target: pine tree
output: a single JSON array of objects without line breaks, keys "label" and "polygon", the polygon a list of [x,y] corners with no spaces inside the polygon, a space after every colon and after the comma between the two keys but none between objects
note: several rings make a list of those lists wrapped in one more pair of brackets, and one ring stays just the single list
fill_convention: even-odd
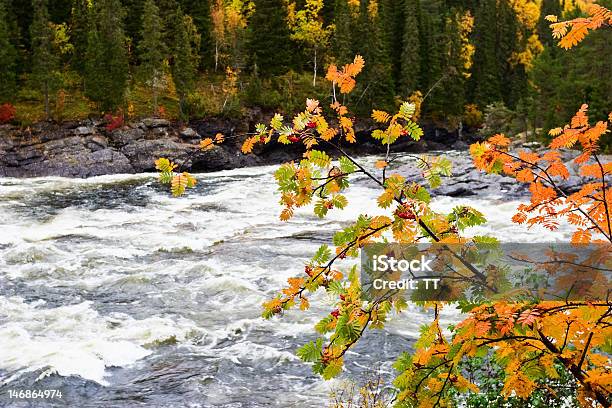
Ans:
[{"label": "pine tree", "polygon": [[394,84],[398,84],[401,78],[401,56],[403,48],[403,36],[405,20],[404,13],[404,0],[380,0],[380,18],[383,23],[382,27],[385,45],[388,52],[391,66]]},{"label": "pine tree", "polygon": [[97,103],[103,111],[113,110],[121,106],[124,101],[129,73],[129,68],[126,47],[126,40],[123,29],[123,23],[124,12],[119,0],[98,0],[94,3],[94,7],[89,31],[86,58],[85,92],[90,99]]},{"label": "pine tree", "polygon": [[199,59],[198,51],[200,38],[196,28],[190,16],[183,14],[180,5],[175,14],[176,19],[173,25],[173,41],[171,73],[179,99],[179,109],[181,117],[186,117],[185,104],[187,97],[194,87]]},{"label": "pine tree", "polygon": [[471,80],[471,100],[482,108],[493,102],[501,100],[501,88],[499,68],[496,49],[497,45],[497,0],[482,0],[480,5],[477,9],[474,18],[474,36],[473,34],[475,48],[474,61]]},{"label": "pine tree", "polygon": [[560,0],[543,0],[542,3],[540,13],[540,17],[537,28],[539,38],[543,45],[551,48],[555,46],[555,41],[552,36],[552,31],[550,28],[550,22],[545,19],[547,15],[554,15],[560,17],[563,11],[561,5]]},{"label": "pine tree", "polygon": [[403,41],[401,57],[401,79],[400,77],[401,90],[400,94],[407,97],[419,88],[419,74],[421,70],[421,43],[420,38],[421,34],[420,30],[421,22],[421,6],[419,0],[404,0],[404,22]]},{"label": "pine tree", "polygon": [[[121,0],[124,11],[125,9],[126,16],[124,26],[125,35],[130,42],[131,40],[130,49],[137,49],[142,38],[141,25],[144,12],[144,6],[145,0]],[[159,1],[155,3],[160,3]]]},{"label": "pine tree", "polygon": [[393,109],[394,97],[394,87],[391,66],[388,51],[385,45],[384,32],[383,28],[384,22],[380,17],[377,0],[366,0],[361,2],[360,21],[360,27],[365,28],[360,34],[360,38],[363,38],[364,45],[363,50],[363,55],[366,61],[363,77],[363,97],[361,102],[365,102],[364,110],[369,112],[372,108]]},{"label": "pine tree", "polygon": [[211,15],[211,0],[181,0],[182,9],[186,11],[192,18],[195,26],[200,36],[200,47],[198,51],[200,56],[200,66],[209,68],[213,66],[214,60],[214,42],[212,30],[213,26]]},{"label": "pine tree", "polygon": [[87,41],[89,26],[89,0],[73,0],[71,16],[71,37],[74,48],[74,57],[72,61],[73,68],[82,75],[85,73],[85,57],[87,50]]},{"label": "pine tree", "polygon": [[438,45],[439,54],[438,61],[439,69],[436,74],[440,76],[439,82],[431,91],[428,107],[440,117],[444,117],[452,127],[459,126],[458,121],[462,114],[465,103],[465,81],[466,77],[465,66],[465,59],[461,35],[461,20],[462,14],[459,10],[452,8],[446,8],[440,23]]},{"label": "pine tree", "polygon": [[50,116],[50,109],[49,98],[54,86],[57,73],[58,63],[58,57],[54,48],[53,43],[54,32],[51,27],[49,17],[46,0],[33,0],[33,19],[30,28],[30,34],[32,50],[32,74],[31,78],[36,85],[40,88],[44,96],[45,114],[48,120]]},{"label": "pine tree", "polygon": [[164,75],[165,47],[163,36],[163,24],[159,14],[159,9],[156,5],[154,0],[146,0],[144,7],[144,12],[142,20],[141,40],[138,46],[140,61],[139,72],[142,79],[151,88],[153,96],[153,113],[157,112],[157,103],[159,90],[162,84]]},{"label": "pine tree", "polygon": [[333,34],[331,43],[332,53],[336,61],[336,63],[341,65],[352,61],[355,55],[352,36],[353,19],[349,4],[347,0],[335,0],[334,5],[334,21],[335,29]]},{"label": "pine tree", "polygon": [[281,0],[254,0],[255,10],[250,20],[250,36],[247,49],[249,53],[253,70],[264,75],[275,75],[282,74],[288,71],[293,64],[292,57],[293,53],[291,45],[290,32],[287,26],[287,13],[285,7],[285,3]]},{"label": "pine tree", "polygon": [[14,95],[16,87],[16,51],[14,46],[11,41],[10,34],[10,28],[5,0],[0,0],[0,87],[0,104],[12,99]]}]

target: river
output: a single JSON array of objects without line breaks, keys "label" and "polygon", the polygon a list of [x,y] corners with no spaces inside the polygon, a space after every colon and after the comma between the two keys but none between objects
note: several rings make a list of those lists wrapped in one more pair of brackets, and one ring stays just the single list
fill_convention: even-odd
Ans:
[{"label": "river", "polygon": [[[199,184],[184,197],[172,198],[165,187],[159,186],[153,174],[103,176],[87,179],[44,178],[0,180],[0,406],[21,407],[69,406],[74,407],[325,407],[330,392],[341,380],[324,382],[294,356],[295,348],[314,337],[313,323],[330,311],[331,300],[321,293],[308,312],[291,311],[281,319],[262,320],[260,304],[282,287],[288,277],[303,271],[303,263],[321,243],[329,242],[333,232],[361,213],[380,214],[373,199],[380,193],[375,186],[359,178],[347,195],[351,205],[344,211],[332,210],[326,220],[317,219],[310,208],[298,211],[290,222],[281,222],[273,175],[276,165],[196,175]],[[382,360],[381,371],[391,374],[389,361],[414,343],[419,327],[432,316],[412,307],[381,331],[369,332],[355,350],[347,354],[346,377],[358,377]],[[518,202],[494,196],[463,198],[435,197],[433,208],[447,210],[458,204],[470,204],[486,214],[489,224],[469,230],[469,234],[487,233],[510,241],[543,241],[568,239],[567,229],[556,233],[514,225],[509,221]],[[61,389],[62,399],[31,402],[6,399],[7,391],[24,389]],[[446,322],[457,320],[459,315],[450,309],[443,315]],[[375,158],[366,158],[371,166]]]}]

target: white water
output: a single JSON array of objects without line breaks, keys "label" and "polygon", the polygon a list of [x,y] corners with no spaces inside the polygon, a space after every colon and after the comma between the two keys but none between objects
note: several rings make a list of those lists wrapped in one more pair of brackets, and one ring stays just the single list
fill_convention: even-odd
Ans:
[{"label": "white water", "polygon": [[[313,324],[328,311],[326,295],[320,295],[321,304],[305,313],[291,312],[281,320],[266,321],[259,318],[261,303],[283,285],[287,278],[298,273],[317,246],[329,239],[329,234],[361,213],[383,214],[374,204],[379,191],[365,182],[357,183],[347,195],[351,205],[344,211],[331,211],[328,219],[320,220],[308,209],[300,210],[290,222],[281,224],[272,173],[275,165],[198,175],[199,186],[183,198],[173,198],[157,184],[153,175],[126,175],[97,177],[86,180],[54,178],[0,179],[0,381],[5,387],[41,381],[72,376],[92,382],[111,399],[118,391],[140,393],[135,378],[157,379],[157,364],[180,368],[187,360],[196,379],[187,380],[173,372],[166,379],[194,394],[177,393],[172,401],[190,401],[199,406],[267,406],[272,403],[299,406],[321,406],[331,385],[309,375],[309,368],[298,361],[293,354],[295,347],[313,337]],[[465,199],[438,197],[432,206],[443,211],[460,204],[470,204],[486,214],[488,225],[472,229],[469,234],[489,234],[506,241],[554,241],[568,238],[567,230],[556,232],[513,225],[510,220],[518,203],[495,198]],[[429,316],[414,309],[390,323],[381,340],[371,336],[372,348],[366,347],[350,355],[348,369],[370,364],[380,346],[392,359],[400,341],[411,341]],[[164,406],[162,391],[149,397],[149,406]],[[449,310],[446,317],[451,320],[457,315]],[[74,399],[86,398],[75,392]]]}]

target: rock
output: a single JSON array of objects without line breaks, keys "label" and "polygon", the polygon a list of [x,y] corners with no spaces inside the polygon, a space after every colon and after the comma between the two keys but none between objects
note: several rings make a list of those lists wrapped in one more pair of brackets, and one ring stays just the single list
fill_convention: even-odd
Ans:
[{"label": "rock", "polygon": [[122,147],[135,140],[141,139],[145,137],[145,133],[142,129],[138,128],[132,128],[130,129],[123,129],[110,132],[109,137],[112,143],[116,147]]},{"label": "rock", "polygon": [[87,139],[86,144],[87,148],[88,148],[93,152],[103,149],[109,148],[108,147],[108,140],[104,137],[100,135],[95,135]]},{"label": "rock", "polygon": [[199,138],[199,134],[193,129],[189,127],[187,127],[180,132],[180,136],[185,139],[190,139]]},{"label": "rock", "polygon": [[169,127],[170,126],[170,122],[168,120],[160,118],[145,118],[147,119],[143,119],[143,123],[146,127],[151,128]]},{"label": "rock", "polygon": [[454,150],[458,150],[460,151],[467,150],[469,149],[469,145],[463,141],[459,140],[458,140],[450,147]]},{"label": "rock", "polygon": [[538,149],[542,146],[541,143],[540,143],[536,141],[534,141],[530,142],[522,143],[521,147],[532,149]]},{"label": "rock", "polygon": [[74,134],[80,136],[90,135],[94,133],[93,129],[85,126],[79,126],[74,130]]},{"label": "rock", "polygon": [[190,144],[178,143],[171,140],[163,139],[161,140],[136,140],[121,148],[120,151],[127,157],[133,168],[137,172],[153,171],[155,168],[154,162],[157,158],[162,157],[170,158],[175,161],[182,161],[197,147]]}]

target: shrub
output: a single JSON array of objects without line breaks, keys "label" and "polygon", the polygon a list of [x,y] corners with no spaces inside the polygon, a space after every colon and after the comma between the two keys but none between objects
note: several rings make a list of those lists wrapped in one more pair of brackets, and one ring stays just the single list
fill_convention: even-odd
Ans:
[{"label": "shrub", "polygon": [[11,104],[10,103],[7,103],[0,105],[0,123],[4,124],[12,121],[15,117],[16,111],[15,107]]},{"label": "shrub", "polygon": [[109,131],[113,131],[123,126],[124,122],[123,112],[119,112],[116,117],[111,114],[106,114],[103,119],[107,122],[106,126],[106,130]]}]

